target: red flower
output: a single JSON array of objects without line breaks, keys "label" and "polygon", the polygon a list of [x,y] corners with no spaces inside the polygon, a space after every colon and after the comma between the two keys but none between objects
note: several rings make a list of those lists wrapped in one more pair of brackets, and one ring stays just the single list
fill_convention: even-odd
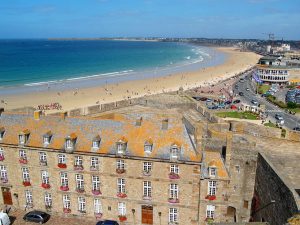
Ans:
[{"label": "red flower", "polygon": [[50,184],[42,183],[41,186],[42,187],[45,189],[49,189],[50,188]]},{"label": "red flower", "polygon": [[58,167],[61,168],[67,168],[67,165],[64,163],[58,163]]},{"label": "red flower", "polygon": [[120,222],[126,221],[127,219],[127,217],[125,216],[120,215],[119,218]]},{"label": "red flower", "polygon": [[3,161],[5,158],[3,155],[0,155],[0,161]]},{"label": "red flower", "polygon": [[210,200],[215,200],[216,198],[216,196],[214,195],[208,195],[204,198]]},{"label": "red flower", "polygon": [[169,179],[179,179],[180,178],[178,174],[174,173],[170,173],[169,175]]},{"label": "red flower", "polygon": [[92,190],[92,194],[95,195],[101,195],[102,194],[100,190]]},{"label": "red flower", "polygon": [[124,193],[119,193],[118,192],[117,197],[123,198],[126,198],[128,196]]},{"label": "red flower", "polygon": [[26,186],[31,186],[31,185],[30,181],[23,181],[23,185]]},{"label": "red flower", "polygon": [[116,173],[120,174],[125,173],[125,169],[123,169],[117,168],[116,171]]},{"label": "red flower", "polygon": [[27,164],[28,160],[27,162],[27,159],[25,159],[21,158],[20,160],[19,158],[19,162],[23,164]]},{"label": "red flower", "polygon": [[62,191],[68,191],[69,189],[69,187],[67,186],[61,186],[60,189]]},{"label": "red flower", "polygon": [[177,199],[169,198],[168,201],[170,203],[179,203],[179,199]]},{"label": "red flower", "polygon": [[71,213],[71,209],[67,208],[64,208],[63,211],[65,213]]}]

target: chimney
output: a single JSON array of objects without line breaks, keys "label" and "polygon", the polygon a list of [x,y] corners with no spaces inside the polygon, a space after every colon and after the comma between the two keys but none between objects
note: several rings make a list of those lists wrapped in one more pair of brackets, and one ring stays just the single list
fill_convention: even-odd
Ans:
[{"label": "chimney", "polygon": [[162,119],[162,130],[167,130],[168,128],[168,119],[164,119],[163,121]]},{"label": "chimney", "polygon": [[142,117],[140,117],[140,118],[136,120],[136,124],[134,125],[138,126],[141,126],[142,122]]},{"label": "chimney", "polygon": [[0,108],[0,117],[4,111],[4,108]]},{"label": "chimney", "polygon": [[38,110],[34,111],[34,118],[35,120],[39,120],[42,114],[42,111],[41,110]]},{"label": "chimney", "polygon": [[61,119],[64,120],[65,120],[65,119],[67,116],[67,112],[61,112],[60,115]]}]

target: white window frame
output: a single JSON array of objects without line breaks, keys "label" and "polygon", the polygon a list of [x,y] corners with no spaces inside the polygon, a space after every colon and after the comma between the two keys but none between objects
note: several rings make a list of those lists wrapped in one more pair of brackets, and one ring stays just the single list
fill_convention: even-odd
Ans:
[{"label": "white window frame", "polygon": [[73,141],[70,139],[66,139],[65,143],[65,147],[68,149],[72,149],[73,147]]},{"label": "white window frame", "polygon": [[52,197],[51,193],[45,193],[44,198],[44,199],[45,206],[51,207],[52,205]]},{"label": "white window frame", "polygon": [[26,205],[32,205],[33,204],[33,200],[32,193],[30,190],[26,190],[25,193],[25,199]]},{"label": "white window frame", "polygon": [[143,181],[143,196],[146,197],[151,197],[152,195],[152,188],[151,181]]},{"label": "white window frame", "polygon": [[84,179],[83,174],[75,174],[75,176],[76,188],[80,190],[84,190]]},{"label": "white window frame", "polygon": [[178,199],[179,193],[179,189],[178,184],[171,183],[170,186],[170,198],[173,199]]},{"label": "white window frame", "polygon": [[217,175],[217,168],[215,167],[209,167],[209,176],[212,177],[216,177]]},{"label": "white window frame", "polygon": [[47,162],[47,154],[44,152],[39,152],[39,158],[40,162],[48,163]]},{"label": "white window frame", "polygon": [[126,189],[125,188],[125,183],[126,185],[125,180],[124,178],[118,178],[117,181],[117,187],[118,193],[125,193]]},{"label": "white window frame", "polygon": [[99,158],[97,157],[91,157],[90,160],[90,165],[92,168],[99,169]]},{"label": "white window frame", "polygon": [[96,191],[100,191],[100,177],[96,175],[93,175],[92,178],[92,190]]},{"label": "white window frame", "polygon": [[143,171],[148,173],[152,171],[152,162],[143,162]]},{"label": "white window frame", "polygon": [[170,153],[171,159],[178,159],[179,155],[179,147],[174,145],[174,146],[171,147]]},{"label": "white window frame", "polygon": [[22,134],[24,135],[19,135],[19,144],[25,144],[26,140],[26,135]]},{"label": "white window frame", "polygon": [[27,167],[23,167],[21,168],[22,170],[22,175],[23,181],[28,182],[30,182],[29,169]]},{"label": "white window frame", "polygon": [[169,223],[177,223],[178,221],[178,209],[176,208],[169,208]]},{"label": "white window frame", "polygon": [[125,152],[125,148],[124,150],[123,147],[124,143],[122,143],[118,142],[117,145],[117,153],[121,154]]},{"label": "white window frame", "polygon": [[75,166],[83,166],[83,157],[81,156],[75,156],[75,158],[74,162]]},{"label": "white window frame", "polygon": [[43,170],[42,172],[41,170],[41,175],[42,183],[45,184],[49,184],[49,175],[48,171]]},{"label": "white window frame", "polygon": [[125,161],[121,159],[119,159],[118,161],[117,159],[117,164],[116,165],[117,169],[125,169]]},{"label": "white window frame", "polygon": [[68,195],[63,195],[63,207],[66,209],[70,209],[71,205],[70,196]]},{"label": "white window frame", "polygon": [[3,180],[8,180],[7,171],[7,169],[5,165],[0,165],[0,179]]},{"label": "white window frame", "polygon": [[58,163],[65,164],[66,164],[66,155],[62,154],[58,154]]},{"label": "white window frame", "polygon": [[118,212],[120,216],[125,216],[126,214],[126,203],[124,202],[119,202],[118,205]]},{"label": "white window frame", "polygon": [[153,145],[149,144],[145,144],[144,147],[144,151],[147,153],[152,153],[153,147]]},{"label": "white window frame", "polygon": [[61,186],[64,187],[68,187],[68,176],[66,172],[61,172],[60,174],[60,178]]},{"label": "white window frame", "polygon": [[[1,146],[0,148],[0,156],[3,157],[4,157],[4,150]],[[0,138],[0,140],[1,140],[1,139]]]},{"label": "white window frame", "polygon": [[170,173],[179,174],[179,166],[176,164],[171,164],[170,167]]},{"label": "white window frame", "polygon": [[214,195],[214,196],[216,195],[216,191],[217,181],[213,180],[209,180],[208,183],[208,195],[212,195],[210,196]]},{"label": "white window frame", "polygon": [[50,143],[50,137],[48,136],[43,136],[43,144],[45,145],[49,145]]},{"label": "white window frame", "polygon": [[214,219],[215,215],[215,206],[213,205],[207,205],[206,210],[206,218],[210,218]]},{"label": "white window frame", "polygon": [[96,140],[98,141],[92,141],[92,148],[95,149],[99,149],[100,147],[100,141]]},{"label": "white window frame", "polygon": [[94,213],[99,214],[103,212],[102,206],[101,202],[99,198],[95,198],[94,201]]},{"label": "white window frame", "polygon": [[19,149],[19,157],[22,159],[27,160],[27,155],[25,150],[21,149],[20,151]]},{"label": "white window frame", "polygon": [[78,210],[81,212],[86,212],[86,201],[85,197],[81,196],[79,196],[78,199]]},{"label": "white window frame", "polygon": [[0,141],[3,140],[5,132],[6,131],[2,131],[1,133],[0,131]]}]

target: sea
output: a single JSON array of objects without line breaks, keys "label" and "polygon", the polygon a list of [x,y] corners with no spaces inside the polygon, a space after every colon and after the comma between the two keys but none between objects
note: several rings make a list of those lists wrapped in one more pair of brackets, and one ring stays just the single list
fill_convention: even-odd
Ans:
[{"label": "sea", "polygon": [[216,65],[223,63],[226,57],[223,53],[211,48],[184,43],[174,42],[142,41],[137,41],[93,40],[59,40],[37,39],[18,39],[16,40],[0,40],[0,94],[9,94],[29,91],[39,89],[51,88],[59,90],[61,88],[77,88],[103,84],[120,82],[129,80],[142,79],[161,76],[193,70],[203,67]]}]

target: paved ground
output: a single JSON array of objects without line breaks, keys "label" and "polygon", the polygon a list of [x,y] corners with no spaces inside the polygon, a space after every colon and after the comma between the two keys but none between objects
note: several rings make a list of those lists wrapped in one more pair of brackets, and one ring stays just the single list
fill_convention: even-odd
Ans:
[{"label": "paved ground", "polygon": [[[54,215],[52,215],[50,219],[47,223],[44,224],[49,225],[94,225],[97,223],[94,221],[88,220],[85,218],[71,218],[61,217]],[[13,225],[35,225],[36,223],[29,222],[25,222],[23,219],[23,217],[25,213],[25,211],[18,210],[14,212],[10,212],[9,214],[12,224]]]}]

